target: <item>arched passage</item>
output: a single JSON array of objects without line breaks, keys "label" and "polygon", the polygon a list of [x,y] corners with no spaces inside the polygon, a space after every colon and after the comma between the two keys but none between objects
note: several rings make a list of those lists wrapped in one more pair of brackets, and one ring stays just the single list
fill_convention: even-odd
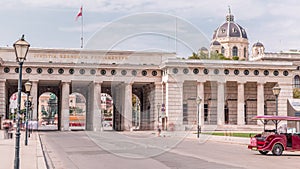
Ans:
[{"label": "arched passage", "polygon": [[140,129],[141,119],[141,102],[138,96],[134,94],[132,96],[132,116],[133,126],[135,130],[136,130]]},{"label": "arched passage", "polygon": [[40,130],[58,130],[58,99],[56,95],[54,93],[50,92],[46,92],[42,94],[41,94],[38,101],[38,125],[37,129]]},{"label": "arched passage", "polygon": [[114,128],[114,121],[115,123],[114,115],[114,111],[113,100],[111,96],[109,94],[105,93],[101,93],[101,125],[103,130],[113,130]]},{"label": "arched passage", "polygon": [[[17,115],[16,117],[17,113],[17,104],[18,96],[18,92],[13,93],[10,97],[9,102],[9,113],[8,118],[13,121],[15,122]],[[20,109],[21,121],[21,125],[23,121],[21,120],[25,119],[23,117],[26,110],[26,108],[24,104],[27,98],[25,93],[21,92],[21,100]]]},{"label": "arched passage", "polygon": [[69,95],[69,128],[72,130],[84,130],[86,125],[86,99],[82,94],[75,92]]}]

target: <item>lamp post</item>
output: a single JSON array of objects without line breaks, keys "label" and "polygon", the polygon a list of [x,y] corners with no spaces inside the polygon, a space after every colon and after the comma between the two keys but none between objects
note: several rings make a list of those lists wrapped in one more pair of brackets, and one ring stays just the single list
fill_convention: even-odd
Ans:
[{"label": "lamp post", "polygon": [[27,147],[28,143],[28,126],[29,110],[29,106],[30,102],[29,101],[29,97],[32,85],[28,80],[25,84],[25,89],[27,97],[25,104],[26,108],[26,112],[25,117],[26,121],[25,122],[25,144]]},{"label": "lamp post", "polygon": [[278,97],[280,93],[281,89],[278,84],[276,85],[272,88],[272,89],[274,96],[275,94],[276,100],[276,116],[278,116]]},{"label": "lamp post", "polygon": [[30,138],[30,137],[32,130],[32,126],[33,128],[32,123],[32,104],[33,96],[30,95],[29,98],[29,104],[30,102],[29,107],[29,114],[27,115],[29,115],[28,119],[30,120],[29,131],[28,137]]},{"label": "lamp post", "polygon": [[199,113],[200,109],[199,105],[201,104],[202,98],[201,100],[200,96],[197,96],[196,100],[197,106],[197,138],[199,138],[200,130],[201,130],[200,125],[201,121],[200,123],[200,114]]},{"label": "lamp post", "polygon": [[22,81],[22,66],[24,61],[26,60],[26,57],[30,44],[24,40],[24,35],[22,35],[22,38],[16,41],[13,45],[16,57],[16,60],[19,64],[19,70],[18,89],[17,108],[17,119],[16,124],[17,122],[16,135],[16,139],[15,152],[14,169],[19,169],[19,159],[20,159],[19,155],[20,151],[19,152],[20,146],[20,109],[21,99]]}]

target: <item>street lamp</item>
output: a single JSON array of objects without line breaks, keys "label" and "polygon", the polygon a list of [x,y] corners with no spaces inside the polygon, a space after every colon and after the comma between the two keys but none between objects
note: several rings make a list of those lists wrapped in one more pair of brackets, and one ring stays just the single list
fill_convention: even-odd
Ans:
[{"label": "street lamp", "polygon": [[25,117],[26,121],[25,126],[26,130],[25,128],[25,144],[27,147],[28,143],[28,127],[29,107],[30,102],[29,101],[29,97],[32,85],[28,80],[25,84],[25,89],[27,97],[25,104],[26,108],[26,112]]},{"label": "street lamp", "polygon": [[272,89],[274,96],[275,94],[276,100],[276,116],[278,116],[278,97],[280,93],[281,89],[278,84],[276,85],[272,88]]},{"label": "street lamp", "polygon": [[197,138],[199,138],[200,128],[200,122],[201,124],[200,119],[200,114],[199,113],[200,109],[199,105],[201,104],[202,98],[201,100],[200,96],[197,96],[196,100],[197,106]]},{"label": "street lamp", "polygon": [[16,136],[15,155],[14,165],[14,169],[19,169],[19,156],[20,150],[19,152],[20,146],[20,109],[21,99],[22,81],[22,67],[23,63],[26,59],[26,57],[30,44],[24,40],[24,35],[22,35],[22,38],[17,41],[13,44],[14,50],[15,50],[16,60],[19,64],[19,70],[18,89],[17,108],[17,120]]}]

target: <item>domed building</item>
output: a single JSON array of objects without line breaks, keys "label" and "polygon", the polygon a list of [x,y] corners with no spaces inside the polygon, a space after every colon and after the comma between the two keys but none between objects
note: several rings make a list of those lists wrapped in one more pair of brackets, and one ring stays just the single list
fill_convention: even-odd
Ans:
[{"label": "domed building", "polygon": [[260,42],[257,42],[253,44],[252,49],[252,59],[255,59],[260,58],[264,55],[265,51],[265,49],[264,45]]},{"label": "domed building", "polygon": [[229,12],[226,18],[226,22],[224,23],[220,26],[214,31],[213,38],[211,44],[210,49],[212,53],[220,53],[224,55],[224,56],[228,58],[237,57],[241,60],[248,60],[248,46],[249,44],[247,36],[245,29],[235,22],[234,21],[234,17],[231,13],[231,11],[229,8]]}]

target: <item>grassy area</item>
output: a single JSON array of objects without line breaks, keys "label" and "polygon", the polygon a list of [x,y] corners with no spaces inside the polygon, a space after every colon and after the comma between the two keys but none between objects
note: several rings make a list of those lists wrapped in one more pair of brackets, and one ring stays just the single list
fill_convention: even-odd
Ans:
[{"label": "grassy area", "polygon": [[233,133],[225,132],[212,132],[208,133],[210,132],[205,133],[207,132],[201,134],[207,134],[219,136],[225,136],[240,137],[248,137],[248,138],[257,134],[258,133],[235,133],[231,132]]}]

